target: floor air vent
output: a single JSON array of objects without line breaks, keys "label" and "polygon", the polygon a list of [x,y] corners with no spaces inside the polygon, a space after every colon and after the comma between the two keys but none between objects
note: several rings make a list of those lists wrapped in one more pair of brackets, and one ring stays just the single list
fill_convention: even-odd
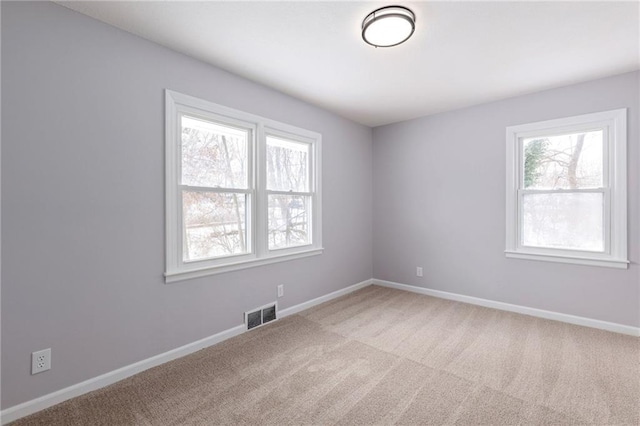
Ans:
[{"label": "floor air vent", "polygon": [[247,330],[260,326],[277,319],[277,304],[278,303],[274,302],[247,312],[245,312],[245,323],[247,327]]}]

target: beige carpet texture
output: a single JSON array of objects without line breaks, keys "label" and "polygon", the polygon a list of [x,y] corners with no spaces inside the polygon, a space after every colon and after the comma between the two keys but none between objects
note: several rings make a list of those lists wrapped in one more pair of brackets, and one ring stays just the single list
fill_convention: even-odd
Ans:
[{"label": "beige carpet texture", "polygon": [[640,338],[633,337],[375,286],[371,286],[251,331],[217,345],[160,366],[17,421],[13,425],[438,425],[563,425],[568,424],[640,425]]}]

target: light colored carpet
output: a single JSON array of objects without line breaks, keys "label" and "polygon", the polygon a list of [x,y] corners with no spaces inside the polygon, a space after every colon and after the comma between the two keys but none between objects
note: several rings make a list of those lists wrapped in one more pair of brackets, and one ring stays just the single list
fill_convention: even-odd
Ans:
[{"label": "light colored carpet", "polygon": [[92,425],[345,424],[360,425],[387,424],[454,424],[475,425],[558,424],[638,425],[640,421],[640,339],[632,337],[374,286],[369,287],[229,340],[218,345],[152,369],[108,387],[77,398],[18,421],[13,425]]}]

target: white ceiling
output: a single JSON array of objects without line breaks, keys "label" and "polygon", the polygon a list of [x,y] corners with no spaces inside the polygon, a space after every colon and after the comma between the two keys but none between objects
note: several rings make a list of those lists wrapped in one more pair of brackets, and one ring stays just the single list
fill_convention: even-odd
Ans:
[{"label": "white ceiling", "polygon": [[150,40],[330,110],[365,125],[375,126],[596,78],[640,69],[639,3],[632,2],[400,2],[415,12],[417,20],[415,33],[409,41],[397,47],[376,49],[364,43],[360,36],[361,21],[372,10],[385,4],[378,2],[322,2],[308,1],[286,2],[104,2],[59,2],[65,6]]}]

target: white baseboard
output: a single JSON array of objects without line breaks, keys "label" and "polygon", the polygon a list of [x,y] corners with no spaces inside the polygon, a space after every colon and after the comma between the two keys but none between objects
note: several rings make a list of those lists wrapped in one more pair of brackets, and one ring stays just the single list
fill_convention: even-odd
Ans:
[{"label": "white baseboard", "polygon": [[374,285],[397,289],[440,298],[507,311],[537,317],[583,326],[629,335],[634,336],[640,336],[640,327],[636,327],[577,316],[517,305],[453,293],[404,284],[388,281],[373,279],[372,281]]},{"label": "white baseboard", "polygon": [[199,350],[213,345],[243,333],[247,328],[243,325],[239,325],[203,339],[126,366],[82,382],[6,409],[0,413],[1,424],[5,424],[55,405],[64,401],[101,388],[119,381],[151,368],[167,362],[190,354]]},{"label": "white baseboard", "polygon": [[373,283],[373,279],[369,279],[353,285],[333,292],[328,294],[311,300],[282,310],[278,312],[280,318],[292,315],[317,305],[355,291],[370,285]]},{"label": "white baseboard", "polygon": [[[0,412],[0,424],[3,425],[70,399],[104,387],[156,366],[187,355],[216,344],[245,332],[247,327],[242,324],[197,341],[118,369],[68,387],[26,402],[8,408]],[[288,316],[329,300],[336,298],[372,284],[372,280],[370,279],[317,298],[282,310],[278,312],[280,318]]]},{"label": "white baseboard", "polygon": [[[57,391],[6,409],[0,412],[0,424],[5,424],[55,405],[64,401],[104,387],[151,368],[167,362],[190,354],[204,348],[211,346],[238,335],[246,331],[245,325],[242,324],[200,340],[138,362]],[[282,310],[278,312],[280,318],[295,314],[319,304],[336,298],[373,284],[450,300],[451,300],[548,319],[635,336],[640,336],[640,327],[635,327],[565,314],[468,296],[388,281],[373,279],[369,279],[356,284],[308,301]]]}]

